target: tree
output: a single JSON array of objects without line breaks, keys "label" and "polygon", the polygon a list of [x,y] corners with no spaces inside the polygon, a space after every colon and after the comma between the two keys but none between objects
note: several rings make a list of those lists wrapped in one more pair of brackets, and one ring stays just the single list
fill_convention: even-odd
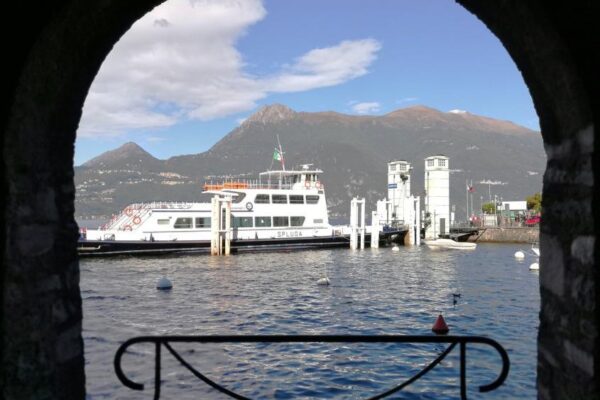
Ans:
[{"label": "tree", "polygon": [[535,213],[539,213],[541,212],[542,200],[541,193],[538,192],[531,196],[526,197],[527,209],[530,210],[534,211]]},{"label": "tree", "polygon": [[492,202],[487,202],[489,203],[484,203],[482,206],[482,211],[486,214],[494,214],[496,211],[496,207],[494,203]]}]

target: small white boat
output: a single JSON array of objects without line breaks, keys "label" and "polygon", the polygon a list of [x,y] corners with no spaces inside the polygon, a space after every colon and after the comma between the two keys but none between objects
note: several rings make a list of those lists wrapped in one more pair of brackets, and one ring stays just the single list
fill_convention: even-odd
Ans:
[{"label": "small white boat", "polygon": [[425,245],[432,249],[453,249],[470,250],[474,250],[477,245],[476,243],[466,242],[458,242],[450,239],[446,239],[440,238],[441,239],[429,240],[424,240]]}]

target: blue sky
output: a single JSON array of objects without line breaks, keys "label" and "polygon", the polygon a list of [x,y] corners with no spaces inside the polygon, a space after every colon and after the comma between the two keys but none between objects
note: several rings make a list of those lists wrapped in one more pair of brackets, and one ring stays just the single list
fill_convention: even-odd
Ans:
[{"label": "blue sky", "polygon": [[129,141],[135,141],[156,157],[163,159],[176,155],[204,152],[264,104],[283,103],[298,111],[336,111],[351,114],[381,115],[399,108],[422,104],[444,111],[459,109],[499,119],[509,120],[539,131],[538,119],[520,73],[499,41],[481,22],[459,5],[449,0],[284,0],[169,0],[139,20],[117,44],[101,68],[85,103],[76,144],[75,166]]}]

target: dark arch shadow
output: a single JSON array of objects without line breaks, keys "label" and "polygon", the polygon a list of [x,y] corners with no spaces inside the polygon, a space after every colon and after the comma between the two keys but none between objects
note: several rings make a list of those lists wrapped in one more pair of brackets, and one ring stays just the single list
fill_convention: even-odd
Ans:
[{"label": "dark arch shadow", "polygon": [[[0,392],[4,398],[84,398],[85,388],[78,261],[75,250],[77,227],[74,221],[73,159],[75,135],[87,92],[106,55],[132,24],[163,0],[102,0],[91,2],[72,0],[52,0],[38,4],[12,4],[5,7],[6,15],[18,22],[17,27],[3,27],[7,43],[2,110],[0,116],[3,130],[1,187],[2,191],[0,293],[2,301],[0,315]],[[593,28],[598,7],[585,0],[576,0],[559,5],[541,0],[484,2],[475,0],[457,1],[482,20],[504,45],[520,70],[529,88],[539,117],[548,158],[547,170],[544,176],[544,219],[541,235],[541,289],[542,304],[538,342],[538,386],[540,398],[592,398],[598,395],[598,368],[600,364],[597,307],[599,301],[596,235],[600,219],[594,176],[599,176],[597,142],[594,127],[598,63],[598,49]]]}]

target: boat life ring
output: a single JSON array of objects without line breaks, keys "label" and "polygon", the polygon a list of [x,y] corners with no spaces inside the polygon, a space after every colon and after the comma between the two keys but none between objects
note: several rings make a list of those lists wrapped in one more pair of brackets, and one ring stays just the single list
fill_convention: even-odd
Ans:
[{"label": "boat life ring", "polygon": [[135,216],[132,221],[132,222],[134,222],[132,223],[137,225],[141,223],[141,218],[139,216]]},{"label": "boat life ring", "polygon": [[250,211],[253,209],[253,203],[251,202],[247,202],[246,204],[246,208],[249,212]]},{"label": "boat life ring", "polygon": [[306,188],[310,188],[311,186],[311,185],[310,181],[305,181],[305,186]]},{"label": "boat life ring", "polygon": [[132,229],[131,225],[127,224],[128,225],[124,225],[123,228],[124,231],[132,231]]},{"label": "boat life ring", "polygon": [[322,185],[321,185],[320,181],[316,181],[316,184],[315,185],[317,189],[320,189]]},{"label": "boat life ring", "polygon": [[133,209],[131,207],[127,207],[125,210],[125,214],[130,217],[131,216],[133,215]]}]

